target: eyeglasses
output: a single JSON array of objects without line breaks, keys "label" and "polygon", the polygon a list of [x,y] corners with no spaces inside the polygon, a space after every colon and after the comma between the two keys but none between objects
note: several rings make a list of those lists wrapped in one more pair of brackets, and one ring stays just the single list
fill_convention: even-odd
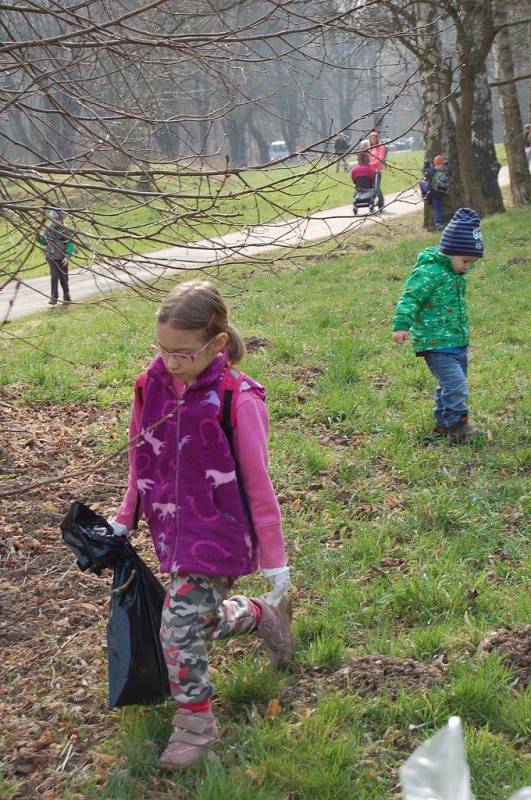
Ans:
[{"label": "eyeglasses", "polygon": [[208,346],[217,337],[215,336],[210,339],[199,349],[190,353],[182,353],[169,351],[162,347],[158,341],[154,342],[151,347],[152,352],[158,353],[168,360],[172,359],[177,362],[183,364],[190,364],[195,361],[202,351],[204,351]]}]

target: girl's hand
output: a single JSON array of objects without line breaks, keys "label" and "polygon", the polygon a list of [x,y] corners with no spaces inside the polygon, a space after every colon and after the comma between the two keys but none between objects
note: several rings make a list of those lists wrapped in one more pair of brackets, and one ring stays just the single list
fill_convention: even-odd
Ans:
[{"label": "girl's hand", "polygon": [[286,566],[276,568],[264,569],[263,574],[268,580],[272,590],[264,596],[265,601],[271,606],[276,607],[280,602],[282,598],[286,593],[290,584],[290,568]]},{"label": "girl's hand", "polygon": [[403,344],[409,337],[409,331],[403,330],[398,330],[400,331],[395,331],[392,333],[392,337],[394,341],[400,344]]},{"label": "girl's hand", "polygon": [[120,523],[115,520],[111,520],[109,523],[113,530],[114,535],[119,536],[124,536],[127,538],[129,537],[130,533],[129,529],[124,525]]}]

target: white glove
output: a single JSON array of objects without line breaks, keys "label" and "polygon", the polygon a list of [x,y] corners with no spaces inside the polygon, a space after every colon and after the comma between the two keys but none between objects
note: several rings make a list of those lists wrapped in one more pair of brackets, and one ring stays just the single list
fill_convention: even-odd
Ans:
[{"label": "white glove", "polygon": [[268,580],[272,590],[263,597],[269,605],[275,607],[279,604],[282,598],[286,593],[290,584],[290,568],[285,566],[275,568],[265,569],[262,570],[264,577]]},{"label": "white glove", "polygon": [[109,523],[113,530],[114,535],[119,536],[124,536],[128,538],[130,533],[129,529],[124,524],[120,523],[115,520],[111,520]]}]

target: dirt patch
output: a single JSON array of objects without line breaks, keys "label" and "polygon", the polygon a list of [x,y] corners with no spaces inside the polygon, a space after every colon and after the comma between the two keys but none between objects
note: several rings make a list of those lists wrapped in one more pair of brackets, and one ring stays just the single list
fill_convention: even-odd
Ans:
[{"label": "dirt patch", "polygon": [[277,493],[277,500],[284,506],[288,506],[291,510],[295,511],[303,505],[307,507],[310,506],[315,510],[321,507],[323,500],[319,493],[325,486],[330,484],[327,471],[323,471],[322,477],[309,483],[302,488],[287,488],[282,492]]},{"label": "dirt patch", "polygon": [[316,365],[312,366],[304,366],[298,367],[293,370],[293,375],[296,380],[306,386],[312,388],[316,383],[318,379],[323,373],[324,369]]},{"label": "dirt patch", "polygon": [[325,446],[354,448],[362,446],[366,443],[370,435],[370,434],[361,433],[357,434],[349,434],[338,431],[330,430],[325,428],[323,432],[318,434],[319,442]]},{"label": "dirt patch", "polygon": [[438,661],[427,664],[411,658],[400,658],[378,655],[353,657],[349,663],[330,676],[328,683],[340,690],[354,691],[364,696],[375,694],[381,691],[386,691],[395,700],[400,688],[412,690],[425,690],[444,681],[446,672],[445,665]]},{"label": "dirt patch", "polygon": [[507,266],[514,266],[527,264],[531,263],[531,258],[523,257],[515,257],[513,258],[508,260],[506,263]]},{"label": "dirt patch", "polygon": [[498,651],[505,661],[516,669],[519,681],[524,687],[531,683],[531,624],[525,624],[511,629],[500,629],[491,631],[479,645],[480,652],[487,652]]},{"label": "dirt patch", "polygon": [[399,658],[377,655],[355,656],[336,671],[332,672],[316,667],[313,672],[300,674],[292,685],[287,686],[281,694],[280,701],[282,706],[299,706],[314,707],[322,694],[336,690],[341,692],[356,693],[364,697],[384,692],[395,700],[400,689],[417,690],[426,690],[435,685],[443,683],[446,677],[446,667],[439,659],[427,664],[411,658]]},{"label": "dirt patch", "polygon": [[263,337],[249,337],[244,339],[245,346],[248,353],[252,353],[270,346],[270,341]]},{"label": "dirt patch", "polygon": [[386,389],[389,384],[390,380],[389,376],[381,373],[369,373],[367,377],[368,377],[373,385],[377,390],[381,390]]}]

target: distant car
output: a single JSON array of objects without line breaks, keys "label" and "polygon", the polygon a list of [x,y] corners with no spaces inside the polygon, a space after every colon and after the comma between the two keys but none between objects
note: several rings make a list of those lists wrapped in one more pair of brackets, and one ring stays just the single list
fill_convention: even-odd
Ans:
[{"label": "distant car", "polygon": [[409,140],[409,139],[404,138],[400,138],[398,139],[397,139],[393,142],[395,151],[396,150],[404,150],[411,149],[411,144]]},{"label": "distant car", "polygon": [[284,140],[278,140],[270,143],[269,148],[269,155],[270,161],[276,161],[280,159],[287,158],[290,154],[287,144]]}]

